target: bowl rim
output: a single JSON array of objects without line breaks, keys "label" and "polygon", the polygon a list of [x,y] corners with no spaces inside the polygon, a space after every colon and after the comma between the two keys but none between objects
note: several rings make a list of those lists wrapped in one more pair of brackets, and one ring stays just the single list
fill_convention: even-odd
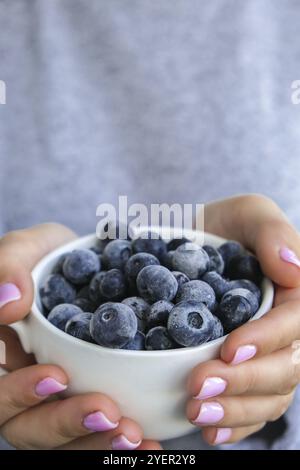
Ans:
[{"label": "bowl rim", "polygon": [[[91,246],[97,239],[96,234],[88,234],[71,241],[53,250],[39,261],[32,271],[32,275],[34,286],[34,298],[30,313],[24,321],[30,320],[30,317],[34,317],[42,326],[49,330],[50,333],[76,345],[76,344],[92,351],[114,356],[122,356],[147,358],[163,356],[175,357],[181,355],[200,352],[219,346],[225,342],[228,334],[221,337],[198,346],[186,347],[176,349],[164,350],[137,350],[115,349],[88,342],[74,337],[68,334],[51,324],[43,314],[38,305],[39,295],[39,286],[42,274],[49,263],[63,254],[81,246]],[[267,313],[273,302],[274,294],[274,288],[273,284],[268,278],[264,277],[262,283],[264,293],[260,307],[254,316],[249,321],[255,320]],[[206,238],[219,244],[226,242],[227,240],[214,234],[187,229],[182,234],[193,241],[200,237]],[[138,231],[133,234],[134,238],[147,229],[148,230],[157,231],[163,236],[164,227],[152,227],[140,227]]]}]

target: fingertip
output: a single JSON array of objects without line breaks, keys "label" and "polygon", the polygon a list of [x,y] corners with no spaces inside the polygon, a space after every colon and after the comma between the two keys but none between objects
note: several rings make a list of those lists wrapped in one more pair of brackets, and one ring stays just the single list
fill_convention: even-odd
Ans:
[{"label": "fingertip", "polygon": [[137,449],[138,450],[161,450],[163,449],[161,445],[156,441],[150,440],[143,440],[141,444]]},{"label": "fingertip", "polygon": [[143,437],[143,432],[140,426],[134,421],[128,418],[122,418],[117,429],[113,433],[111,442],[111,446],[112,450],[135,450],[141,446]]},{"label": "fingertip", "polygon": [[209,445],[214,446],[216,445],[215,440],[216,442],[217,433],[217,429],[213,427],[207,427],[202,429],[202,436],[203,440],[209,444]]},{"label": "fingertip", "polygon": [[264,274],[277,284],[282,286],[291,288],[300,286],[300,238],[297,232],[291,225],[284,221],[275,220],[263,225],[257,232],[255,248],[256,254],[260,262]]},{"label": "fingertip", "polygon": [[7,325],[20,320],[28,314],[31,308],[33,300],[33,283],[31,274],[25,267],[20,264],[15,264],[14,266],[10,266],[6,269],[2,266],[0,277],[0,322],[5,325]]},{"label": "fingertip", "polygon": [[222,346],[220,353],[220,356],[223,361],[228,364],[235,365],[248,360],[256,356],[258,348],[254,341],[255,335],[255,327],[254,323],[249,324],[245,324],[240,327],[229,334]]}]

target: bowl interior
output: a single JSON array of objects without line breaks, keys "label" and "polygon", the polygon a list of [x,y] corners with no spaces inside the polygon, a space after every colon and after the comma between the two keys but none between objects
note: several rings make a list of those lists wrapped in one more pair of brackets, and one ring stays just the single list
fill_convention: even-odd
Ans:
[{"label": "bowl interior", "polygon": [[[108,354],[131,355],[143,355],[149,356],[186,354],[191,350],[205,350],[215,346],[224,342],[226,336],[214,340],[196,347],[178,349],[161,351],[135,351],[105,348],[76,338],[65,333],[54,326],[46,319],[42,312],[42,307],[39,292],[39,286],[51,272],[59,257],[63,254],[78,248],[89,248],[93,246],[97,239],[95,234],[91,234],[77,239],[51,252],[37,264],[32,273],[34,284],[35,293],[31,313],[46,328],[53,334],[59,335],[63,335],[66,341],[76,342],[79,346],[99,351],[100,348]],[[165,241],[174,238],[184,236],[188,239],[201,245],[208,244],[217,247],[226,241],[225,239],[212,234],[190,230],[172,229],[172,235],[170,238],[170,229],[162,227],[151,227],[151,230],[158,232]],[[261,285],[262,293],[262,301],[259,309],[250,321],[260,318],[264,314],[270,309],[272,305],[274,292],[273,285],[269,279],[264,278]],[[148,227],[142,227],[138,230],[134,230],[133,238],[138,237],[140,233],[150,228]]]}]

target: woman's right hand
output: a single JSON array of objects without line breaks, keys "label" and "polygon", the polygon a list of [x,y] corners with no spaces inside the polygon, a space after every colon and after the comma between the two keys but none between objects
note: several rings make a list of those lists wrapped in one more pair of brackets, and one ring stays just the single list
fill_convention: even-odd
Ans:
[{"label": "woman's right hand", "polygon": [[[1,365],[9,372],[0,377],[0,434],[14,447],[20,449],[125,449],[160,449],[159,443],[151,441],[142,441],[142,431],[139,425],[130,419],[121,416],[118,406],[108,397],[100,393],[90,393],[60,400],[56,394],[68,387],[68,378],[65,372],[57,365],[36,365],[33,356],[24,352],[14,331],[6,325],[24,318],[30,310],[33,298],[33,289],[31,270],[44,255],[58,246],[71,240],[76,237],[74,233],[62,225],[51,223],[9,233],[0,240],[0,325],[0,338],[6,345],[6,364]],[[51,395],[55,400],[47,401]]]}]

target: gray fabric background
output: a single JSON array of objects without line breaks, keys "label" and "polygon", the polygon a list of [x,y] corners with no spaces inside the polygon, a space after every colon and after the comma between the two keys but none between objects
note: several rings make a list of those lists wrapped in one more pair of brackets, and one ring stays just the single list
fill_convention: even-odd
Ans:
[{"label": "gray fabric background", "polygon": [[[299,181],[300,106],[291,105],[291,82],[299,77],[300,44],[299,39],[300,5],[297,0],[202,0],[109,0],[0,0],[0,78],[7,83],[7,104],[0,107],[0,233],[51,219],[62,222],[82,233],[95,230],[95,207],[101,202],[116,202],[118,194],[127,194],[130,202],[203,202],[241,192],[263,192],[276,200],[300,228]],[[289,413],[292,418],[288,432],[274,447],[300,448],[299,412],[295,411],[300,404],[296,403]],[[165,447],[197,449],[202,446],[198,433]],[[262,441],[244,442],[241,447],[263,447]]]}]

